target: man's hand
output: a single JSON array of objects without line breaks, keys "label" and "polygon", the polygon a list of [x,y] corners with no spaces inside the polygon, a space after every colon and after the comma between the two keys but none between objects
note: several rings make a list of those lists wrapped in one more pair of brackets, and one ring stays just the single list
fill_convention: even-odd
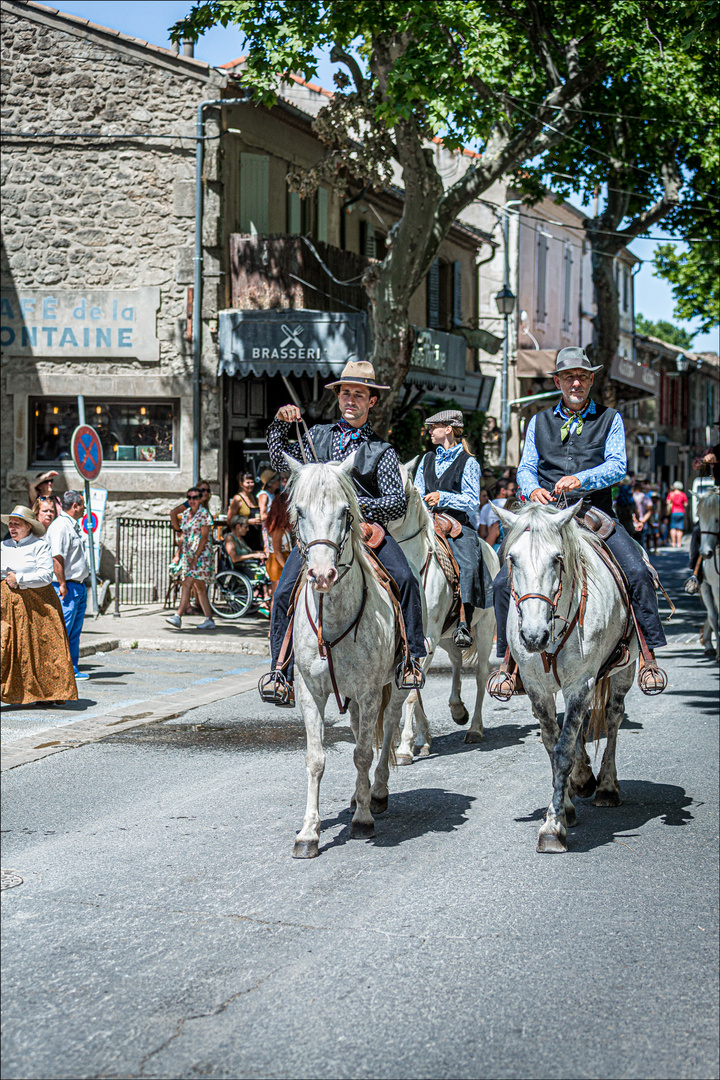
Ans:
[{"label": "man's hand", "polygon": [[17,589],[19,587],[15,573],[12,571],[8,571],[5,579],[9,587],[13,589]]},{"label": "man's hand", "polygon": [[570,491],[580,487],[581,483],[578,477],[573,475],[561,477],[557,482],[554,489],[555,493],[558,495],[566,491]]},{"label": "man's hand", "polygon": [[547,505],[548,504],[555,501],[555,496],[542,487],[538,487],[531,492],[530,496],[530,500],[536,502]]},{"label": "man's hand", "polygon": [[67,585],[65,581],[63,581],[58,583],[58,589],[60,596],[64,599],[67,594]]},{"label": "man's hand", "polygon": [[434,492],[429,492],[424,496],[424,500],[429,507],[436,507],[439,503],[440,493],[436,491]]},{"label": "man's hand", "polygon": [[276,420],[282,421],[287,423],[291,423],[300,420],[302,415],[300,410],[295,404],[288,404],[288,405],[281,407],[276,414]]},{"label": "man's hand", "polygon": [[704,464],[717,464],[717,459],[715,453],[711,451],[703,456],[702,460]]}]

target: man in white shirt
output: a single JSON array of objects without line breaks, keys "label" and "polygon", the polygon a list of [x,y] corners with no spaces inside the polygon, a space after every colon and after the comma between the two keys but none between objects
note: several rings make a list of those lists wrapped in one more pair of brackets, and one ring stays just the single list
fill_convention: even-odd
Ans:
[{"label": "man in white shirt", "polygon": [[494,506],[504,507],[507,501],[515,498],[517,487],[514,481],[506,478],[502,478],[498,481],[497,490],[498,497],[485,504],[480,511],[479,534],[489,545],[497,549],[501,540],[499,519],[494,510]]},{"label": "man in white shirt", "polygon": [[87,591],[84,583],[89,574],[89,568],[85,554],[85,547],[80,521],[85,512],[84,496],[76,490],[68,490],[62,497],[62,513],[48,526],[47,537],[52,551],[54,572],[53,584],[60,598],[70,647],[70,653],[76,680],[89,678],[88,674],[78,672],[80,638],[87,602]]}]

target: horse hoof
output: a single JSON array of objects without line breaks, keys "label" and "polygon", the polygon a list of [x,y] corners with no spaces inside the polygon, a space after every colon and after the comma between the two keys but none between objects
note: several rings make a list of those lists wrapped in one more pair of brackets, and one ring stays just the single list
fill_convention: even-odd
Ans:
[{"label": "horse hoof", "polygon": [[423,745],[418,751],[417,756],[421,758],[428,758],[430,755],[430,747],[427,745]]},{"label": "horse hoof", "polygon": [[296,840],[293,848],[292,857],[298,859],[309,859],[318,857],[319,853],[319,840],[306,840],[302,841]]},{"label": "horse hoof", "polygon": [[622,803],[619,793],[609,790],[598,790],[593,801],[593,805],[599,807],[616,807],[621,805]]},{"label": "horse hoof", "polygon": [[400,766],[413,765],[413,759],[412,755],[402,754],[398,754],[396,757],[396,764]]},{"label": "horse hoof", "polygon": [[374,823],[368,823],[360,821],[357,822],[353,821],[350,826],[350,835],[351,839],[366,839],[374,837],[375,835]]},{"label": "horse hoof", "polygon": [[475,744],[483,742],[484,736],[482,732],[473,730],[470,730],[465,734],[463,742],[466,744]]},{"label": "horse hoof", "polygon": [[536,849],[538,853],[567,853],[567,847],[563,840],[557,835],[550,833],[540,833],[538,837],[537,847]]},{"label": "horse hoof", "polygon": [[385,796],[384,798],[379,798],[372,796],[370,806],[371,812],[374,816],[382,814],[387,811],[389,803],[389,796]]},{"label": "horse hoof", "polygon": [[596,790],[597,786],[595,776],[591,774],[591,778],[582,786],[578,786],[573,782],[572,788],[574,796],[581,798],[588,798],[592,796]]},{"label": "horse hoof", "polygon": [[452,718],[455,723],[459,726],[464,726],[468,722],[469,718],[469,714],[466,708],[463,707],[462,712],[457,716],[451,711]]}]

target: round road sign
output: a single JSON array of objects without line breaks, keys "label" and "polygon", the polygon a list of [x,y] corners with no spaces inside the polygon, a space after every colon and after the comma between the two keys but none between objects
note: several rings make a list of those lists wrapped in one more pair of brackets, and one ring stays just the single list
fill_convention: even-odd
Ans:
[{"label": "round road sign", "polygon": [[88,425],[81,425],[74,430],[71,443],[71,452],[74,463],[81,476],[88,481],[92,481],[97,478],[101,470],[103,462],[102,448],[97,431]]},{"label": "round road sign", "polygon": [[[92,530],[94,534],[98,526],[98,518],[96,514],[92,512]],[[86,513],[82,520],[82,526],[83,530],[87,535],[88,531],[88,518]]]}]

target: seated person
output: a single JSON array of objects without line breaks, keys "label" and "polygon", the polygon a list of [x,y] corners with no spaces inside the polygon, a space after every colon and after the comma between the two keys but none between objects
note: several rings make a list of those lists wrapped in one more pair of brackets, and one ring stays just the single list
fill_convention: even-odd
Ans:
[{"label": "seated person", "polygon": [[240,518],[225,536],[224,541],[224,547],[233,569],[251,577],[255,576],[266,556],[264,552],[252,550],[245,539],[249,530],[249,523],[247,518]]}]

